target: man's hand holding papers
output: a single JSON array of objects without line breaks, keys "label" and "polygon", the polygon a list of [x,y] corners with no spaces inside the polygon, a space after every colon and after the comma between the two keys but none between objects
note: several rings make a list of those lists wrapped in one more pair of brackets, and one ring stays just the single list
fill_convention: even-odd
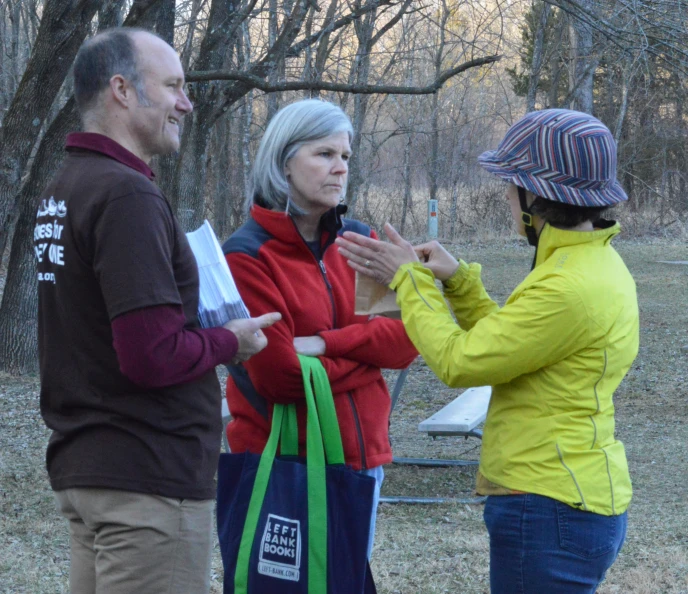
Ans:
[{"label": "man's hand holding papers", "polygon": [[199,271],[199,305],[198,316],[201,327],[214,327],[221,326],[234,333],[238,341],[238,352],[232,361],[226,364],[238,364],[245,361],[265,348],[267,340],[262,330],[281,320],[281,313],[271,312],[255,318],[251,317],[240,296],[218,241],[208,221],[205,221],[203,225],[195,231],[187,234],[188,241],[196,259]]}]

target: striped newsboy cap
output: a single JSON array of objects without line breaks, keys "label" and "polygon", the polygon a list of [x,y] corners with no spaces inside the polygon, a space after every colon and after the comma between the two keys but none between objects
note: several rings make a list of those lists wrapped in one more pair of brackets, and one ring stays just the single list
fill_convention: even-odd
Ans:
[{"label": "striped newsboy cap", "polygon": [[586,207],[603,207],[627,200],[627,196],[616,178],[617,157],[615,140],[607,127],[591,115],[576,111],[560,109],[548,109],[529,113],[511,126],[496,150],[485,152],[478,157],[479,164],[488,171],[545,199]]}]

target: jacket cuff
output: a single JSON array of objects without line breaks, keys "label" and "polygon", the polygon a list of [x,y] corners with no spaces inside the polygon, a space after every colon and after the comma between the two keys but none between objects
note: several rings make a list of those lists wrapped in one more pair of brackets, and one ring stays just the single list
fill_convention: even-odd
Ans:
[{"label": "jacket cuff", "polygon": [[341,332],[336,329],[332,330],[328,330],[317,333],[325,342],[325,351],[324,356],[331,357],[343,356],[345,348],[344,342],[346,341],[341,340]]},{"label": "jacket cuff", "polygon": [[463,283],[468,278],[470,271],[470,267],[465,261],[460,259],[459,262],[459,266],[452,276],[442,283],[445,290],[445,292],[451,293],[457,291]]},{"label": "jacket cuff", "polygon": [[389,285],[389,288],[396,291],[399,286],[407,276],[407,272],[414,269],[426,271],[427,269],[421,264],[417,262],[411,262],[403,265],[399,267],[392,280]]}]

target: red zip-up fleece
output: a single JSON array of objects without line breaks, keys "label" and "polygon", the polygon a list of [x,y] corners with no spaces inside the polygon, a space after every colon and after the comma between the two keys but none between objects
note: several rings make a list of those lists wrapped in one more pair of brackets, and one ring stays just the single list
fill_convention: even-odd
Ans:
[{"label": "red zip-up fleece", "polygon": [[316,258],[300,234],[293,220],[284,213],[253,206],[250,220],[233,234],[223,247],[236,284],[252,316],[256,316],[273,311],[281,312],[282,320],[264,331],[268,341],[267,347],[242,365],[231,367],[227,385],[227,399],[232,418],[226,431],[231,451],[261,453],[269,437],[272,404],[296,402],[301,452],[305,452],[305,402],[301,370],[293,342],[294,338],[320,335],[326,343],[326,354],[320,358],[330,380],[342,437],[346,463],[355,469],[370,468],[391,462],[392,455],[388,432],[391,401],[380,368],[402,369],[409,365],[418,353],[408,338],[401,321],[379,317],[371,319],[354,314],[355,274],[333,244],[336,236],[346,230],[377,237],[369,227],[359,222],[340,218],[347,208],[342,205],[324,215],[321,221],[321,261]]}]

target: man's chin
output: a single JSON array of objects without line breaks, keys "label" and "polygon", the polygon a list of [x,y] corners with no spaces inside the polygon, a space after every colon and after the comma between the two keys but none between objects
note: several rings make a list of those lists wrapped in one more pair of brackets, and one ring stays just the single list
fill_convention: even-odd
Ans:
[{"label": "man's chin", "polygon": [[170,142],[165,145],[158,154],[161,156],[176,156],[179,154],[180,146],[180,142],[179,141],[175,142]]}]

